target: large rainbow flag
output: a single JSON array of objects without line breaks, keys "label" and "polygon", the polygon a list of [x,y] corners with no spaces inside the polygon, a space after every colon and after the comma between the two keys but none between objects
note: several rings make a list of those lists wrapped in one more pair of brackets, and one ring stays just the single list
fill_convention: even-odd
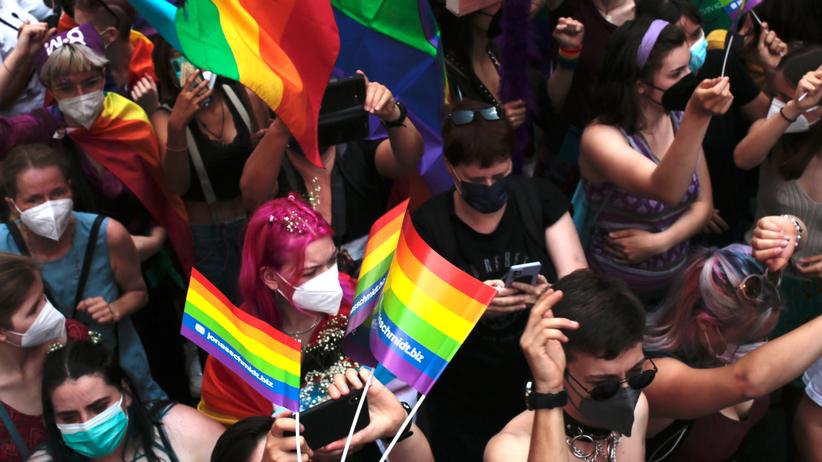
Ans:
[{"label": "large rainbow flag", "polygon": [[372,324],[370,338],[371,351],[382,366],[424,395],[428,393],[495,296],[496,290],[465,273],[439,255],[424,242],[415,229],[408,213],[406,213],[398,243]]},{"label": "large rainbow flag", "polygon": [[404,217],[408,209],[409,199],[393,208],[374,223],[370,229],[364,257],[361,266],[357,285],[346,331],[346,336],[343,343],[343,348],[346,354],[361,363],[373,365],[375,360],[370,351],[368,344],[368,329],[371,325],[370,318],[382,292],[398,243]]},{"label": "large rainbow flag", "polygon": [[117,177],[137,198],[156,222],[167,230],[170,242],[186,274],[193,263],[193,252],[191,233],[184,204],[179,197],[170,193],[165,185],[158,142],[151,123],[146,114],[137,104],[115,93],[110,92],[105,95],[103,110],[89,129],[80,128],[68,132],[68,137],[93,159]]},{"label": "large rainbow flag", "polygon": [[273,403],[287,408],[295,412],[299,412],[299,400],[301,353],[300,343],[275,329],[266,323],[237,308],[197,270],[193,268],[186,301],[181,334],[202,348],[248,383],[251,387]]},{"label": "large rainbow flag", "polygon": [[[352,75],[358,70],[363,70],[372,81],[377,81],[387,86],[408,109],[410,118],[424,139],[425,151],[420,167],[420,173],[433,193],[438,193],[450,188],[451,183],[441,158],[442,146],[441,130],[442,126],[441,109],[447,95],[444,63],[440,36],[435,19],[428,0],[332,0],[340,37],[340,52],[333,72],[339,77]],[[371,124],[371,138],[386,137],[385,129],[372,117]]]},{"label": "large rainbow flag", "polygon": [[197,66],[240,82],[260,96],[285,123],[311,161],[321,167],[317,143],[317,124],[320,106],[339,48],[339,36],[330,5],[327,1],[301,0],[187,0],[179,9],[165,0],[129,0],[142,16],[172,45]]}]

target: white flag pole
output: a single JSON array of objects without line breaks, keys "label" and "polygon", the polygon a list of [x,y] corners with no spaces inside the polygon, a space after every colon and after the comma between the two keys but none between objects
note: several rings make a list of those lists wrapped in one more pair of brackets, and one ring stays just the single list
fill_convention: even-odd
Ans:
[{"label": "white flag pole", "polygon": [[296,444],[297,460],[300,461],[302,460],[301,454],[300,433],[300,412],[298,411],[295,415],[296,425],[296,429],[295,433],[296,439]]},{"label": "white flag pole", "polygon": [[731,35],[731,36],[727,45],[726,53],[725,54],[721,71],[721,77],[725,77],[726,67],[729,55],[730,54],[735,35]]},{"label": "white flag pole", "polygon": [[364,404],[366,401],[367,394],[372,382],[373,373],[370,373],[365,385],[353,419],[346,441],[340,462],[345,462],[355,430],[360,415]]},{"label": "white flag pole", "polygon": [[752,8],[750,11],[751,12],[753,17],[759,25],[760,26],[762,26],[762,21],[757,14]]},{"label": "white flag pole", "polygon": [[427,395],[421,395],[409,414],[387,448],[385,450],[379,462],[383,462],[387,461],[389,455],[392,450],[398,441],[404,429],[408,426],[415,415],[426,396]]}]

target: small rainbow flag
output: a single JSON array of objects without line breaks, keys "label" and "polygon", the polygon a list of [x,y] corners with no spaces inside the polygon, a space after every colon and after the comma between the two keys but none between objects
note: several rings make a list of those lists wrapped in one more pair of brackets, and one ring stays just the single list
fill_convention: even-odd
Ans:
[{"label": "small rainbow flag", "polygon": [[133,29],[130,32],[129,42],[131,46],[131,58],[129,64],[129,84],[132,88],[137,82],[145,76],[149,77],[156,82],[158,81],[153,60],[153,56],[154,44],[150,39],[138,31]]},{"label": "small rainbow flag", "polygon": [[375,312],[370,335],[371,352],[381,365],[421,393],[426,395],[460,347],[496,294],[496,290],[465,273],[439,255],[419,236],[407,212],[382,295]]},{"label": "small rainbow flag", "polygon": [[734,0],[724,7],[726,12],[731,20],[731,24],[730,31],[734,33],[738,30],[741,24],[741,20],[744,15],[760,4],[764,0]]},{"label": "small rainbow flag", "polygon": [[374,223],[371,227],[353,303],[346,334],[362,324],[372,312],[384,285],[399,239],[404,217],[410,200],[406,200],[393,208]]},{"label": "small rainbow flag", "polygon": [[193,263],[193,248],[190,228],[185,207],[179,196],[173,194],[166,188],[157,138],[150,120],[140,106],[124,97],[110,91],[105,96],[102,113],[88,129],[81,128],[67,132],[68,136],[80,149],[113,174],[133,193],[157,223],[165,228],[180,264],[186,274]]},{"label": "small rainbow flag", "polygon": [[742,5],[742,0],[703,0],[696,2],[692,2],[698,9],[703,21],[702,27],[706,35],[716,30],[730,30],[734,27],[740,11],[744,14],[750,11],[764,1],[762,0],[748,0],[747,5]]},{"label": "small rainbow flag", "polygon": [[393,208],[375,222],[370,229],[364,257],[361,266],[357,285],[346,331],[346,336],[343,341],[343,350],[345,354],[363,364],[374,365],[376,361],[370,351],[368,336],[368,329],[371,324],[370,318],[382,292],[399,238],[404,216],[408,208],[409,200],[406,200]]},{"label": "small rainbow flag", "polygon": [[197,66],[240,82],[260,96],[285,123],[308,157],[316,165],[322,168],[317,143],[317,124],[320,106],[339,48],[338,31],[329,1],[303,0],[187,0],[179,9],[165,0],[129,0],[142,16],[176,49]]},{"label": "small rainbow flag", "polygon": [[273,403],[287,408],[295,412],[299,412],[301,350],[299,342],[273,328],[268,324],[237,308],[197,270],[193,268],[185,306],[181,334],[203,349],[239,376],[264,397]]}]

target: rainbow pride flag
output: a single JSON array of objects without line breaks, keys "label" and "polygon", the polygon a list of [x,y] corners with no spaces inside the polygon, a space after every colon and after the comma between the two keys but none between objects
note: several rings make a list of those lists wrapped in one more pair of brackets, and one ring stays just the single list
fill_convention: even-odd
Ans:
[{"label": "rainbow pride flag", "polygon": [[706,35],[717,29],[723,29],[735,31],[737,26],[737,20],[743,15],[762,3],[763,0],[709,0],[700,2],[698,6],[699,10],[704,22],[703,26]]},{"label": "rainbow pride flag", "polygon": [[393,257],[398,243],[404,217],[408,209],[409,199],[393,208],[374,223],[370,229],[364,257],[361,266],[355,294],[343,344],[343,350],[345,354],[363,364],[373,365],[376,361],[370,352],[368,334],[371,325],[370,318],[382,292]]},{"label": "rainbow pride flag", "polygon": [[[733,0],[728,2],[723,8],[733,22],[734,21],[738,20],[741,15],[743,15],[763,2],[763,0]],[[726,3],[724,0],[722,3]]]},{"label": "rainbow pride flag", "polygon": [[299,400],[301,353],[300,343],[275,329],[266,323],[237,308],[197,270],[193,268],[185,306],[181,334],[203,349],[243,379],[253,388],[272,403],[285,407],[295,412],[299,412]]},{"label": "rainbow pride flag", "polygon": [[285,123],[311,161],[322,168],[317,143],[317,124],[320,106],[339,48],[339,36],[329,1],[301,0],[187,0],[179,9],[165,0],[129,0],[142,16],[175,48],[185,55],[187,59],[199,67],[240,82],[260,96]]},{"label": "rainbow pride flag", "polygon": [[363,323],[372,312],[384,285],[399,239],[404,216],[408,208],[409,200],[406,200],[393,208],[374,223],[370,230],[365,253],[360,270],[358,282],[347,329],[347,333],[352,331]]},{"label": "rainbow pride flag", "polygon": [[[431,192],[438,193],[450,188],[451,182],[442,160],[442,140],[441,133],[443,121],[440,113],[447,96],[444,60],[440,35],[429,0],[332,0],[341,44],[334,72],[337,77],[351,76],[358,70],[363,70],[371,80],[385,84],[407,108],[409,117],[423,137],[425,148],[419,171]],[[371,121],[371,138],[383,138],[387,136],[385,128],[372,116]]]},{"label": "rainbow pride flag", "polygon": [[371,352],[383,367],[424,395],[428,393],[495,296],[497,291],[465,273],[439,255],[424,242],[415,229],[410,217],[406,212],[396,249],[384,288],[373,319],[370,334]]},{"label": "rainbow pride flag", "polygon": [[193,248],[190,228],[185,207],[179,196],[173,194],[166,188],[157,138],[150,120],[140,106],[124,97],[110,91],[105,96],[102,113],[88,129],[80,128],[68,132],[68,137],[77,144],[80,149],[113,174],[133,193],[157,223],[165,228],[180,264],[186,275],[193,262]]},{"label": "rainbow pride flag", "polygon": [[725,10],[731,21],[731,26],[730,30],[733,34],[737,32],[741,24],[741,20],[744,15],[760,4],[764,0],[734,0],[725,7]]}]

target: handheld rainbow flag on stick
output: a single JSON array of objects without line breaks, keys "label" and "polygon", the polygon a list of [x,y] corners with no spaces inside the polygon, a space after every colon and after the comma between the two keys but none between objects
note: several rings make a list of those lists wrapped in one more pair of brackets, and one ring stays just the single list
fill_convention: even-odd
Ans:
[{"label": "handheld rainbow flag on stick", "polygon": [[698,9],[703,20],[702,26],[706,35],[715,30],[730,30],[733,26],[733,24],[739,16],[739,12],[746,13],[763,1],[761,0],[754,2],[749,1],[745,10],[741,10],[742,0],[702,0],[699,2],[691,2],[697,5]]},{"label": "handheld rainbow flag on stick", "polygon": [[272,402],[298,413],[300,380],[301,350],[299,342],[277,330],[266,323],[237,308],[197,270],[193,268],[187,295],[181,334],[206,351],[242,378],[258,392]]},{"label": "handheld rainbow flag on stick", "polygon": [[[409,200],[406,200],[393,208],[374,223],[370,229],[364,257],[355,294],[343,344],[345,354],[363,364],[374,366],[377,362],[371,353],[368,342],[372,313],[382,293],[400,236],[403,220],[407,212]],[[365,400],[360,400],[343,451],[341,462],[345,462],[360,413]],[[363,390],[363,395],[367,395],[374,375],[370,375]],[[387,379],[388,372],[378,365],[376,373]]]},{"label": "handheld rainbow flag on stick", "polygon": [[339,48],[339,36],[329,1],[289,0],[188,0],[179,9],[165,0],[129,0],[141,15],[175,48],[197,66],[240,82],[260,96],[285,123],[308,157],[316,165],[322,168],[317,143],[317,124],[320,106]]},{"label": "handheld rainbow flag on stick", "polygon": [[[409,414],[403,428],[410,422],[429,391],[439,377],[496,295],[496,290],[465,273],[439,255],[419,236],[408,213],[406,201],[385,214],[371,228],[344,344],[345,353],[363,363],[372,365],[379,361],[375,374],[379,375],[382,368],[395,375],[420,392],[422,396]],[[386,459],[400,435],[398,433],[384,453],[382,461]],[[363,345],[365,328],[369,324],[368,345]],[[353,424],[344,451],[345,455],[353,433]],[[370,376],[363,393],[371,386]]]},{"label": "handheld rainbow flag on stick", "polygon": [[731,21],[731,31],[734,32],[738,31],[742,17],[763,2],[763,0],[733,0],[723,8],[724,9]]},{"label": "handheld rainbow flag on stick", "polygon": [[424,395],[428,393],[496,294],[496,290],[465,273],[432,250],[418,234],[408,214],[406,214],[396,251],[372,326],[370,340],[372,352],[377,360],[391,372]]},{"label": "handheld rainbow flag on stick", "polygon": [[721,72],[721,76],[724,77],[728,58],[731,52],[734,38],[740,27],[742,19],[746,13],[752,11],[754,7],[758,6],[764,0],[734,0],[725,7],[725,9],[728,15],[731,20],[730,31],[731,36],[727,45],[722,67]]},{"label": "handheld rainbow flag on stick", "polygon": [[[428,393],[496,295],[496,290],[465,273],[436,253],[418,234],[408,213],[406,212],[396,250],[371,328],[370,339],[371,351],[380,364],[422,394],[406,420],[404,428],[413,417]],[[399,438],[399,432],[384,452],[381,462],[385,461]]]},{"label": "handheld rainbow flag on stick", "polygon": [[371,326],[370,318],[382,292],[400,235],[403,221],[410,201],[406,200],[393,208],[374,223],[370,229],[364,257],[361,267],[343,346],[346,354],[361,363],[372,365],[376,363],[368,345],[368,332],[366,328]]}]

